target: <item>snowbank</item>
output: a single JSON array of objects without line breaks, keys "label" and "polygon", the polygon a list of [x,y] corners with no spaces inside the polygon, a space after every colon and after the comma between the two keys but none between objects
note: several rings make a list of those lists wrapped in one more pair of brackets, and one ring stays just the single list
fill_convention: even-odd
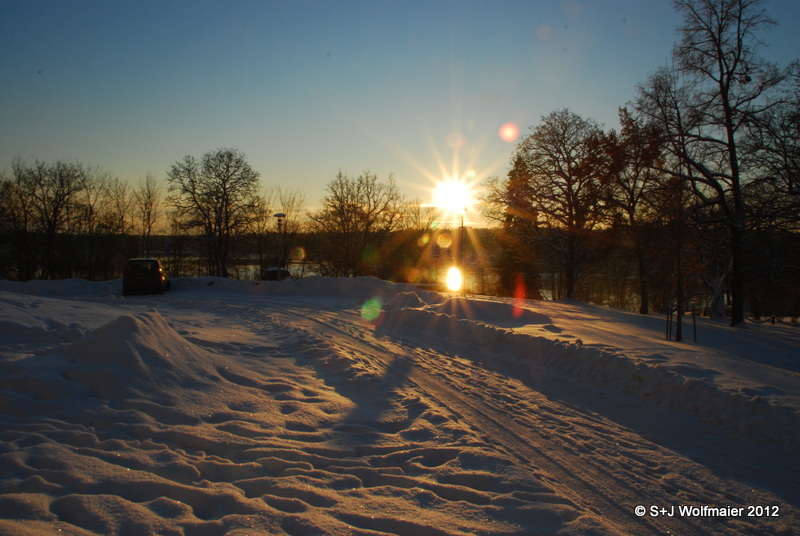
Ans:
[{"label": "snowbank", "polygon": [[[498,326],[512,324],[517,318],[528,323],[552,324],[547,316],[528,311],[520,314],[512,303],[484,303],[452,299],[430,307],[403,307],[389,309],[379,329],[385,334],[411,332],[420,336],[431,329],[444,334],[466,347],[492,348],[500,360],[520,360],[569,373],[575,377],[618,391],[636,393],[665,408],[696,417],[712,424],[734,429],[744,436],[761,443],[778,446],[800,455],[800,414],[792,408],[778,407],[757,396],[745,396],[737,392],[727,391],[703,379],[686,377],[658,364],[653,365],[610,350],[586,346],[579,342],[567,342],[515,332]],[[493,325],[488,322],[495,318],[500,320]],[[468,318],[483,319],[477,322]]]},{"label": "snowbank", "polygon": [[387,282],[373,277],[339,278],[330,278],[319,276],[312,276],[296,280],[287,279],[282,281],[242,281],[215,277],[183,278],[173,281],[177,291],[203,289],[211,293],[231,293],[255,295],[302,296],[341,298],[351,298],[355,300],[362,300],[377,297],[390,299],[398,294],[406,293],[416,295],[428,303],[443,300],[442,296],[436,292],[423,290],[409,284]]},{"label": "snowbank", "polygon": [[118,279],[104,282],[93,282],[82,279],[67,279],[63,280],[32,280],[25,282],[0,280],[0,291],[40,296],[60,297],[65,296],[98,296],[111,297],[121,292],[122,279]]},{"label": "snowbank", "polygon": [[448,299],[439,305],[435,300],[429,310],[438,313],[442,313],[456,318],[483,322],[491,325],[503,327],[510,327],[537,324],[552,324],[552,320],[544,314],[534,312],[518,305],[458,297]]}]

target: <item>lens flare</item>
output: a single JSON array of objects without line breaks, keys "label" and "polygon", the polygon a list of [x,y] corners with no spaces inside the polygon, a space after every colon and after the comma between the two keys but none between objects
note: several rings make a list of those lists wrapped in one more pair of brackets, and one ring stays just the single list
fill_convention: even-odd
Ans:
[{"label": "lens flare", "polygon": [[413,284],[420,282],[423,278],[423,271],[415,267],[407,267],[401,270],[403,274],[406,282]]},{"label": "lens flare", "polygon": [[302,247],[295,247],[291,252],[290,256],[291,260],[295,262],[299,262],[304,260],[306,256],[306,250]]},{"label": "lens flare", "polygon": [[462,289],[463,283],[463,277],[461,271],[458,267],[452,266],[448,271],[446,277],[446,282],[447,288],[451,291],[456,292]]},{"label": "lens flare", "polygon": [[442,232],[437,236],[436,243],[440,248],[445,249],[449,248],[452,244],[453,240],[449,232]]},{"label": "lens flare", "polygon": [[446,143],[449,147],[454,148],[458,148],[466,144],[466,139],[462,136],[460,132],[452,132],[446,136]]},{"label": "lens flare", "polygon": [[381,297],[378,297],[367,300],[361,307],[361,317],[368,322],[373,323],[377,321],[381,316],[383,311],[382,308],[383,303]]},{"label": "lens flare", "polygon": [[513,123],[509,122],[501,126],[498,132],[500,138],[509,143],[516,141],[519,136],[519,129],[517,125]]},{"label": "lens flare", "polygon": [[522,274],[518,273],[515,278],[514,298],[513,317],[517,318],[521,317],[524,312],[523,305],[527,296],[524,276]]}]

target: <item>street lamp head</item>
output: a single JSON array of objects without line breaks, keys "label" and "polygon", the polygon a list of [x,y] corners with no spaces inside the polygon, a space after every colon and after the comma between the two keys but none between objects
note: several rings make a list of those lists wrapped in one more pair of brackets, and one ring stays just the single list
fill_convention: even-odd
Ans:
[{"label": "street lamp head", "polygon": [[286,215],[285,213],[277,213],[273,215],[277,220],[278,235],[282,235],[283,241],[281,246],[280,255],[280,264],[279,268],[285,268],[286,264],[286,238],[287,230],[285,225],[283,225]]},{"label": "street lamp head", "polygon": [[446,285],[449,290],[453,292],[457,292],[461,290],[463,286],[463,275],[461,271],[458,267],[454,266],[447,271],[446,277]]}]

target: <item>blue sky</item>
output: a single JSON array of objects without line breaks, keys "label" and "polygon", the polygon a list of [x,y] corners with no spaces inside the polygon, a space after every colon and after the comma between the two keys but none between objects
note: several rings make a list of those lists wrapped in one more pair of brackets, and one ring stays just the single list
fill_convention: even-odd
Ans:
[{"label": "blue sky", "polygon": [[[188,154],[196,155],[225,146],[243,151],[266,185],[303,189],[308,205],[316,205],[339,170],[355,175],[367,169],[383,178],[392,173],[405,195],[427,200],[436,180],[453,174],[477,181],[505,174],[514,147],[497,134],[503,123],[516,123],[523,135],[545,115],[563,106],[615,128],[618,108],[635,97],[635,86],[668,60],[680,21],[668,0],[374,1],[158,1],[2,0],[0,8],[0,168],[10,172],[13,158],[46,160],[67,159],[95,165],[135,184],[149,172],[163,179],[171,164]],[[795,24],[800,18],[800,1],[772,0],[767,10],[782,23],[766,36],[771,47],[764,54],[781,65],[800,56]]]}]

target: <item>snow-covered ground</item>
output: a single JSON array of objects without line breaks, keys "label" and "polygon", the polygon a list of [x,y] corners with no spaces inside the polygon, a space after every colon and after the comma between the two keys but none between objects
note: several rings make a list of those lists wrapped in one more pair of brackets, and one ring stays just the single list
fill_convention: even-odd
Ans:
[{"label": "snow-covered ground", "polygon": [[665,341],[665,319],[571,303],[452,297],[368,278],[330,279],[314,277],[292,282],[244,282],[210,278],[177,280],[165,296],[121,297],[121,281],[0,282],[0,534],[244,535],[249,534],[333,535],[730,534],[800,534],[800,330],[797,326],[758,324],[737,330],[700,318],[697,343]]}]

